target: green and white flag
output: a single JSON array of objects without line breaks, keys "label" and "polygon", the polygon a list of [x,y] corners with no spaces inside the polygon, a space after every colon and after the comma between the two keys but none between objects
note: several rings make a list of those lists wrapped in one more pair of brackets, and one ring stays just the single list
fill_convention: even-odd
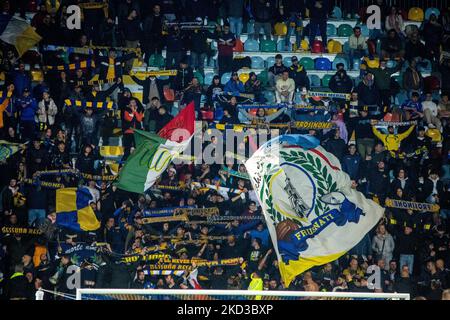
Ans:
[{"label": "green and white flag", "polygon": [[140,130],[134,130],[134,136],[136,144],[136,149],[127,160],[123,168],[119,174],[118,188],[127,191],[138,193],[143,193],[153,185],[166,169],[171,162],[173,158],[185,150],[189,144],[194,133],[195,123],[195,117],[194,104],[192,103],[184,109],[161,130],[158,134],[154,134]]}]

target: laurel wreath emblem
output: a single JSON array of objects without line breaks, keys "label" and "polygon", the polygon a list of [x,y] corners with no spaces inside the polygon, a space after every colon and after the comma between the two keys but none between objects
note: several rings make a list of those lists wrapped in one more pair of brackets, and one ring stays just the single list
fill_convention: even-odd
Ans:
[{"label": "laurel wreath emblem", "polygon": [[[311,154],[300,151],[291,151],[289,152],[281,151],[280,155],[286,162],[290,162],[298,165],[311,174],[316,179],[317,196],[314,203],[314,212],[316,216],[320,216],[330,210],[329,206],[321,201],[322,196],[332,192],[338,191],[337,186],[328,170],[326,166],[323,165],[318,157],[314,158]],[[273,197],[269,190],[268,186],[272,177],[278,170],[273,164],[269,163],[265,166],[268,174],[264,175],[263,182],[266,186],[265,191],[267,210],[275,224],[288,219],[274,209],[273,202]]]}]

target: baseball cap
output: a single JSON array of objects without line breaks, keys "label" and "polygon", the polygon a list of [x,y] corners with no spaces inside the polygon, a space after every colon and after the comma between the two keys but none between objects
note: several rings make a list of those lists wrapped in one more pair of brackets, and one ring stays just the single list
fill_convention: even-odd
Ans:
[{"label": "baseball cap", "polygon": [[291,61],[293,62],[298,61],[298,58],[296,56],[292,56]]}]

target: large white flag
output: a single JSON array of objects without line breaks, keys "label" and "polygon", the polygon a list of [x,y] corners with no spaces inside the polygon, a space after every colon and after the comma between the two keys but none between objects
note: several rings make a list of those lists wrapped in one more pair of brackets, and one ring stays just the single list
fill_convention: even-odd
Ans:
[{"label": "large white flag", "polygon": [[342,170],[338,159],[320,146],[318,140],[310,136],[302,135],[285,135],[268,142],[259,149],[245,164],[263,211],[278,258],[280,271],[286,286],[298,275],[312,267],[334,261],[356,245],[364,236],[383,216],[384,209],[374,202],[365,198],[363,194],[351,188],[350,177]]}]

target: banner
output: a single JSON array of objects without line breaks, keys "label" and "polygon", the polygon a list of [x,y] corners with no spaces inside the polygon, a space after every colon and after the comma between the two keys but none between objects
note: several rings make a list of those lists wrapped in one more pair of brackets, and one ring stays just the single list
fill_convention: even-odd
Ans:
[{"label": "banner", "polygon": [[241,162],[242,163],[243,163],[248,160],[244,155],[237,154],[230,151],[226,151],[225,156],[226,157],[232,158]]},{"label": "banner", "polygon": [[407,121],[399,122],[381,121],[377,121],[375,125],[376,126],[406,126],[417,125],[417,121]]},{"label": "banner", "polygon": [[318,110],[327,111],[330,109],[326,106],[322,105],[313,106],[315,105],[308,105],[280,104],[271,105],[261,104],[240,104],[239,103],[238,108],[247,109],[277,109],[285,107],[295,109],[299,111],[314,111]]},{"label": "banner", "polygon": [[197,267],[227,266],[232,266],[239,265],[243,263],[243,258],[239,257],[238,258],[234,258],[215,260],[210,261],[208,260],[198,258],[186,259],[179,259],[173,258],[169,255],[165,254],[146,254],[144,255],[136,255],[125,257],[123,257],[121,261],[125,263],[131,263],[141,261],[155,261],[155,263],[149,264],[150,270],[192,270],[192,264],[195,263]]},{"label": "banner", "polygon": [[95,101],[77,100],[71,99],[67,99],[63,102],[65,102],[65,106],[70,107],[75,106],[79,108],[90,108],[106,110],[117,109],[117,105],[113,102],[112,101],[106,102]]},{"label": "banner", "polygon": [[165,222],[182,221],[188,221],[189,219],[187,215],[185,214],[181,215],[165,216],[160,217],[148,218],[143,218],[142,221],[143,224],[148,224]]},{"label": "banner", "polygon": [[37,228],[17,227],[7,227],[5,226],[0,229],[2,234],[6,234],[23,235],[38,235],[42,234],[41,230],[37,229]]},{"label": "banner", "polygon": [[231,169],[227,168],[229,167],[222,166],[222,168],[221,170],[230,175],[236,177],[243,179],[248,180],[250,179],[247,173],[242,173],[238,171]]},{"label": "banner", "polygon": [[293,121],[295,122],[283,123],[274,123],[252,124],[224,124],[212,123],[209,127],[219,130],[225,130],[229,129],[241,132],[245,129],[269,128],[280,129],[284,128],[285,129],[291,128],[302,129],[330,129],[337,125],[332,122],[308,121]]},{"label": "banner", "polygon": [[219,214],[219,210],[217,207],[205,208],[197,208],[185,206],[186,207],[172,207],[166,208],[150,209],[144,210],[143,215],[145,217],[157,217],[175,215],[182,215],[197,216],[206,217]]},{"label": "banner", "polygon": [[385,202],[385,206],[388,207],[408,210],[420,211],[435,212],[439,212],[440,208],[440,206],[436,204],[425,203],[421,203],[408,201],[392,199],[386,199]]},{"label": "banner", "polygon": [[130,76],[147,77],[158,77],[167,76],[169,77],[178,75],[177,74],[177,70],[153,70],[151,71],[132,71],[130,72]]},{"label": "banner", "polygon": [[61,254],[70,255],[71,261],[74,264],[80,266],[83,262],[87,261],[92,263],[92,262],[96,263],[96,262],[100,261],[100,256],[97,254],[99,247],[95,245],[91,245],[80,243],[73,245],[65,243],[60,243],[61,250]]},{"label": "banner", "polygon": [[280,273],[287,288],[296,276],[315,266],[319,266],[334,261],[351,249],[376,225],[383,215],[384,209],[374,202],[365,198],[363,194],[351,188],[350,178],[341,168],[340,161],[333,155],[321,147],[318,139],[308,135],[284,135],[270,141],[261,147],[245,164],[262,208],[279,263]]},{"label": "banner", "polygon": [[351,96],[351,94],[340,93],[326,92],[317,92],[309,91],[307,97],[317,97],[336,98],[341,99],[350,100]]},{"label": "banner", "polygon": [[59,65],[55,66],[49,65],[44,66],[44,68],[50,71],[52,70],[61,71],[68,71],[80,69],[95,68],[95,64],[93,60],[88,59],[88,60],[79,61],[74,63]]}]

